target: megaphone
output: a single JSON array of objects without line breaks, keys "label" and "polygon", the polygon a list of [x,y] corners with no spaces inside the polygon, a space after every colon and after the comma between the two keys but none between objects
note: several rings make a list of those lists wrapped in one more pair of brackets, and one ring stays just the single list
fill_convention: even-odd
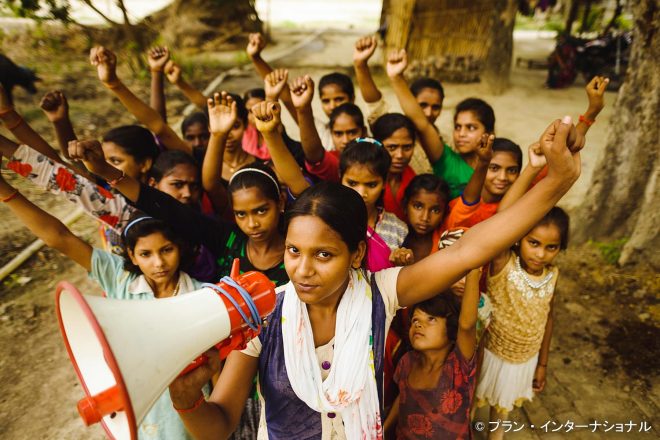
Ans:
[{"label": "megaphone", "polygon": [[130,301],[83,295],[71,284],[64,282],[58,284],[56,294],[56,311],[67,351],[86,396],[78,404],[78,410],[86,425],[100,422],[111,439],[136,439],[138,426],[151,407],[169,385],[187,365],[186,372],[204,361],[199,355],[217,344],[223,355],[236,348],[243,348],[249,339],[257,336],[261,328],[261,319],[272,312],[276,302],[274,284],[262,273],[251,271],[238,276],[238,260],[234,260],[231,278],[225,277],[221,282],[184,295],[149,301]]}]

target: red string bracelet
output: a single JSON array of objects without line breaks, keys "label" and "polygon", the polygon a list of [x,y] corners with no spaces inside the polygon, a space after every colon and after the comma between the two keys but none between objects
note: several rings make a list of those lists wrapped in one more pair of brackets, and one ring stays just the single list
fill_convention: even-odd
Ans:
[{"label": "red string bracelet", "polygon": [[121,170],[121,176],[115,179],[108,181],[108,184],[112,187],[114,187],[126,177],[126,175],[123,170],[122,172]]},{"label": "red string bracelet", "polygon": [[579,122],[583,122],[584,123],[589,127],[595,123],[597,121],[590,119],[589,119],[583,115],[580,115],[579,118]]},{"label": "red string bracelet", "polygon": [[205,396],[202,394],[199,398],[190,408],[184,409],[180,409],[173,405],[173,407],[177,412],[181,414],[184,413],[188,413],[196,410],[205,400]]},{"label": "red string bracelet", "polygon": [[4,204],[5,203],[9,202],[14,199],[20,194],[18,190],[16,189],[15,188],[14,192],[5,198],[1,200]]},{"label": "red string bracelet", "polygon": [[0,117],[4,116],[14,111],[14,108],[12,107],[9,108],[3,111],[0,111]]},{"label": "red string bracelet", "polygon": [[24,120],[23,119],[20,115],[17,119],[12,125],[5,123],[7,129],[11,131],[18,127]]}]

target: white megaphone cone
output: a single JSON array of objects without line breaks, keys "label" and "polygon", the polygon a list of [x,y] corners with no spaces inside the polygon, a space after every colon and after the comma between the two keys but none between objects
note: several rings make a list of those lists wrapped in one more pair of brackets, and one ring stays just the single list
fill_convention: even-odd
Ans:
[{"label": "white megaphone cone", "polygon": [[232,349],[244,347],[246,342],[257,335],[261,328],[261,318],[271,313],[275,305],[275,293],[273,283],[264,275],[258,272],[249,272],[238,276],[237,259],[231,273],[233,280],[225,278],[217,286],[210,286],[184,295],[164,299],[140,301],[118,300],[80,294],[71,284],[63,282],[58,285],[56,295],[57,311],[60,327],[69,356],[86,395],[78,404],[78,410],[85,423],[89,425],[100,421],[111,439],[136,439],[138,426],[151,407],[169,385],[193,359],[198,366],[203,361],[200,355],[215,345],[220,348],[221,356],[226,356]]}]

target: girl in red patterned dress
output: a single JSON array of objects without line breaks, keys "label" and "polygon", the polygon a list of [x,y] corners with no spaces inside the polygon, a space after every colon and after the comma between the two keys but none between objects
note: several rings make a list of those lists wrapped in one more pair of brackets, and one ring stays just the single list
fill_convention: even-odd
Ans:
[{"label": "girl in red patterned dress", "polygon": [[476,380],[476,330],[480,269],[468,273],[459,312],[453,293],[446,292],[413,306],[411,310],[411,324],[409,335],[413,350],[405,354],[399,362],[394,377],[399,389],[399,395],[385,423],[386,432],[393,430],[396,424],[396,439],[470,439],[470,408]]}]

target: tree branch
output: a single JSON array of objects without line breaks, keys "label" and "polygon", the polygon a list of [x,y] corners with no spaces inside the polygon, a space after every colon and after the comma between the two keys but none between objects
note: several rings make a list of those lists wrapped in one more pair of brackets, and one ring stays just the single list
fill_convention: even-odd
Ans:
[{"label": "tree branch", "polygon": [[94,5],[91,0],[82,0],[84,4],[85,4],[93,10],[112,26],[120,26],[120,24],[112,20],[108,17],[96,7]]}]

